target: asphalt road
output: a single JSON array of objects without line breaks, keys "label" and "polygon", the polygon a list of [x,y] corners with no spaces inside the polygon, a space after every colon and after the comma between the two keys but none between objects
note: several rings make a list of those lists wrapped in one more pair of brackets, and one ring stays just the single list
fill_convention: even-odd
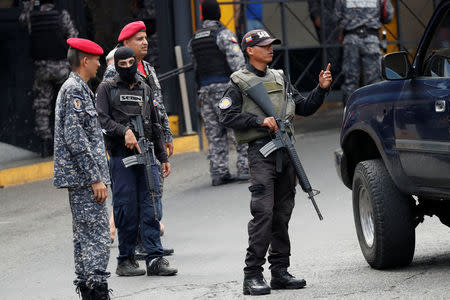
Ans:
[{"label": "asphalt road", "polygon": [[[290,231],[292,243],[291,274],[307,279],[306,289],[294,291],[273,291],[270,296],[264,296],[257,299],[300,299],[323,298],[332,299],[447,298],[450,292],[449,278],[450,264],[450,230],[439,222],[437,218],[429,218],[417,228],[416,252],[413,263],[408,268],[384,271],[377,271],[369,268],[360,251],[354,227],[351,203],[351,192],[339,181],[334,168],[332,153],[338,146],[339,128],[297,134],[296,145],[313,187],[320,190],[321,194],[316,198],[324,216],[324,221],[319,221],[311,204],[298,187],[295,207],[290,225]],[[175,254],[168,258],[172,264],[180,269],[176,277],[146,277],[124,278],[115,276],[117,244],[112,245],[109,269],[112,273],[109,283],[115,299],[231,299],[250,298],[242,296],[243,261],[247,244],[247,223],[250,217],[248,183],[237,183],[212,188],[208,172],[208,164],[205,153],[191,153],[176,156],[172,160],[173,173],[166,182],[163,222],[166,226],[166,234],[163,238],[163,245],[175,248]],[[71,218],[66,190],[55,190],[49,180],[0,189],[0,299],[77,299],[72,281],[74,277],[73,269]],[[265,271],[266,280],[270,280],[270,273]]]}]

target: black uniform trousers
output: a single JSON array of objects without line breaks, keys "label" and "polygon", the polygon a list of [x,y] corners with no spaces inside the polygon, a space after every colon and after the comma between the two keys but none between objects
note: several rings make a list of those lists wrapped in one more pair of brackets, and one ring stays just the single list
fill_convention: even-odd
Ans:
[{"label": "black uniform trousers", "polygon": [[[289,268],[290,246],[290,241],[288,231],[288,225],[294,205],[296,180],[294,167],[291,163],[288,155],[285,149],[281,149],[271,153],[266,159],[258,150],[267,143],[271,139],[260,139],[249,143],[248,155],[251,186],[249,188],[251,195],[250,211],[253,217],[248,224],[249,244],[245,261],[246,265],[244,272],[246,276],[250,276],[260,274],[263,270],[262,266],[265,262],[265,258],[268,248],[269,252],[268,260],[271,270],[285,268]],[[276,169],[276,157],[279,150],[281,153],[282,172],[278,173]]]}]

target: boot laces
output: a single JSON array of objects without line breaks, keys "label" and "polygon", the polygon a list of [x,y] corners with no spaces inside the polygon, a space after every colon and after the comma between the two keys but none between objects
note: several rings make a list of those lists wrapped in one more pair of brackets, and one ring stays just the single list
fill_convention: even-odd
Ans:
[{"label": "boot laces", "polygon": [[75,288],[76,293],[79,297],[80,299],[81,297],[81,291],[80,286],[76,286],[76,290]]}]

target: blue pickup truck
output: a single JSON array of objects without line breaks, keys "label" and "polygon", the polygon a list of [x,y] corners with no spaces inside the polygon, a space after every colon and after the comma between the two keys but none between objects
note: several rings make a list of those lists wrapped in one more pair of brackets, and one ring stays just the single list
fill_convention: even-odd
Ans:
[{"label": "blue pickup truck", "polygon": [[450,226],[450,0],[443,0],[436,9],[425,30],[411,63],[408,54],[404,52],[391,53],[382,58],[382,74],[386,80],[357,90],[349,99],[345,108],[340,140],[341,148],[335,152],[335,162],[337,171],[344,184],[352,190],[354,220],[359,242],[363,255],[370,266],[376,269],[399,267],[410,264],[413,258],[415,246],[415,229],[424,219],[425,215],[436,215],[444,225]]}]

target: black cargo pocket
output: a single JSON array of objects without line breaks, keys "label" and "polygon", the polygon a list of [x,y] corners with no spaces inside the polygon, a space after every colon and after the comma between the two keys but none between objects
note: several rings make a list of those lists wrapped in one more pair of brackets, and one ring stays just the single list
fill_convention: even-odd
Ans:
[{"label": "black cargo pocket", "polygon": [[261,195],[263,194],[265,190],[265,186],[262,184],[256,184],[254,185],[253,185],[248,188],[252,195],[252,196],[256,196]]}]

